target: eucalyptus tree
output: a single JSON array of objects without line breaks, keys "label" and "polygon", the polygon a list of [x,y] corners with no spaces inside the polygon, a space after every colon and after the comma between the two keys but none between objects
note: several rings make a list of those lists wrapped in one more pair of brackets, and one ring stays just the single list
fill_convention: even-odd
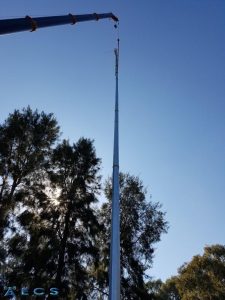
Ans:
[{"label": "eucalyptus tree", "polygon": [[[96,155],[93,141],[83,138],[72,144],[65,140],[60,143],[56,144],[59,132],[59,128],[53,115],[32,111],[29,107],[20,111],[14,111],[0,128],[0,237],[5,243],[4,247],[0,247],[0,258],[6,268],[7,279],[9,283],[19,287],[26,285],[32,289],[39,285],[47,290],[51,287],[58,287],[61,294],[61,299],[105,299],[108,294],[108,277],[112,188],[111,181],[107,181],[104,190],[106,201],[101,207],[97,209],[97,201],[101,192],[99,171],[100,167],[100,160]],[[155,243],[159,241],[162,233],[167,232],[167,222],[159,204],[146,200],[147,192],[139,178],[126,174],[120,174],[121,228],[121,253],[122,299],[149,299],[150,295],[146,284],[147,274],[152,265]]]},{"label": "eucalyptus tree", "polygon": [[179,270],[179,275],[177,276],[176,283],[177,288],[182,299],[187,300],[197,299],[206,300],[221,300],[225,299],[225,245],[211,245],[211,246],[205,246],[203,255],[198,255],[194,256],[190,262],[183,265]]},{"label": "eucalyptus tree", "polygon": [[20,285],[26,281],[29,286],[42,285],[47,289],[51,286],[59,288],[62,299],[70,299],[69,295],[73,294],[73,299],[86,299],[89,292],[89,267],[98,263],[99,252],[97,247],[96,240],[100,227],[97,217],[95,206],[100,189],[100,177],[98,174],[100,166],[100,160],[96,155],[95,149],[91,140],[82,138],[72,145],[66,139],[56,146],[46,166],[44,182],[37,185],[32,186],[30,192],[24,195],[24,202],[27,208],[18,214],[16,219],[21,229],[9,242],[10,265],[11,269],[8,278],[12,281],[16,274],[20,274],[17,284]]},{"label": "eucalyptus tree", "polygon": [[75,299],[82,299],[86,297],[88,292],[89,274],[88,276],[89,267],[98,261],[98,249],[96,244],[96,240],[100,227],[94,205],[97,201],[97,197],[100,192],[100,177],[98,173],[100,168],[100,160],[96,155],[92,140],[81,138],[76,144],[70,145],[68,141],[64,141],[54,150],[51,162],[51,168],[49,175],[51,186],[58,191],[58,195],[55,199],[57,204],[55,207],[58,216],[56,224],[56,234],[59,240],[56,275],[55,279],[56,285],[61,288],[68,286],[74,290]]},{"label": "eucalyptus tree", "polygon": [[4,123],[0,127],[0,236],[1,244],[0,259],[4,262],[6,251],[4,236],[9,230],[10,225],[14,219],[14,215],[15,211],[23,201],[22,190],[27,193],[29,191],[29,187],[34,185],[37,180],[36,179],[40,174],[51,152],[51,150],[59,135],[59,128],[53,114],[47,114],[43,112],[40,113],[36,110],[34,111],[29,107],[20,110],[16,110],[8,116]]},{"label": "eucalyptus tree", "polygon": [[180,300],[182,299],[179,293],[177,286],[177,277],[175,276],[173,276],[171,277],[164,282],[166,283],[162,283],[160,287],[157,291],[154,291],[153,295],[154,295],[153,299],[158,300]]},{"label": "eucalyptus tree", "polygon": [[[159,242],[162,233],[166,233],[168,225],[165,219],[165,213],[161,211],[161,207],[159,203],[154,203],[146,199],[147,192],[143,185],[142,181],[137,177],[120,173],[120,192],[121,214],[121,272],[122,280],[121,299],[149,299],[149,294],[145,282],[148,277],[147,272],[152,265],[155,243]],[[98,282],[98,289],[102,291],[102,296],[107,295],[108,281],[109,250],[110,236],[111,201],[112,195],[112,187],[111,180],[107,180],[105,187],[105,194],[107,201],[103,204],[99,213],[102,226],[104,224],[104,229],[99,236],[99,247],[101,251],[101,263],[95,271],[95,275]]]},{"label": "eucalyptus tree", "polygon": [[155,295],[155,299],[164,300],[199,300],[221,300],[225,299],[225,288],[224,284],[225,280],[225,246],[217,244],[218,245],[205,246],[203,255],[197,255],[193,257],[191,261],[182,265],[178,270],[178,275],[170,277],[167,281],[161,285],[159,291]]}]

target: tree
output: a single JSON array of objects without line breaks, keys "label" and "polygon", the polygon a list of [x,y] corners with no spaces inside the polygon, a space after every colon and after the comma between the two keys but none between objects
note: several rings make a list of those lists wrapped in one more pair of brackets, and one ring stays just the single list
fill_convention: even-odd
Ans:
[{"label": "tree", "polygon": [[148,291],[148,293],[150,297],[150,299],[154,300],[158,300],[159,298],[158,299],[158,294],[160,290],[163,283],[160,279],[154,280],[151,278],[150,277],[149,281],[146,282],[146,287]]},{"label": "tree", "polygon": [[88,272],[89,266],[93,264],[98,258],[98,250],[96,246],[96,238],[99,231],[99,226],[96,214],[92,205],[97,202],[96,196],[100,190],[100,178],[98,174],[100,166],[100,159],[96,157],[95,150],[93,146],[93,142],[87,139],[82,138],[75,144],[71,147],[67,141],[65,141],[55,149],[52,159],[52,170],[49,172],[51,181],[60,192],[59,197],[55,200],[58,201],[59,216],[57,220],[58,229],[57,234],[60,240],[56,277],[56,285],[60,288],[65,280],[69,281],[75,291],[75,295],[76,299],[86,299],[88,288]]},{"label": "tree", "polygon": [[161,284],[160,288],[156,291],[155,291],[153,300],[154,299],[159,300],[181,300],[181,297],[178,291],[177,284],[177,277],[175,276],[170,277],[172,278],[167,279],[165,283]]},{"label": "tree", "polygon": [[[21,111],[15,110],[0,127],[0,263],[0,274],[4,272],[6,283],[18,287],[29,286],[31,290],[39,285],[48,290],[50,286],[60,288],[61,299],[67,300],[104,299],[108,294],[108,275],[111,217],[111,206],[112,188],[111,181],[107,180],[104,191],[107,201],[100,207],[95,206],[102,190],[99,173],[100,167],[100,160],[96,155],[95,149],[91,140],[83,138],[72,144],[65,140],[60,143],[56,144],[59,132],[59,128],[53,115],[32,111],[29,107]],[[126,174],[120,174],[121,226],[121,266],[122,284],[121,299],[150,299],[151,295],[146,284],[148,270],[152,264],[155,243],[159,241],[161,234],[167,231],[167,223],[160,205],[146,200],[147,193],[139,178]]]},{"label": "tree", "polygon": [[15,212],[16,207],[22,198],[21,191],[22,189],[27,191],[33,184],[35,176],[43,167],[51,151],[51,149],[58,137],[59,132],[59,128],[53,114],[38,113],[38,111],[32,111],[29,106],[21,111],[15,110],[6,120],[3,125],[0,125],[0,238],[1,242],[0,257],[3,264],[6,253],[4,235],[9,229],[10,224],[13,218],[13,212]]},{"label": "tree", "polygon": [[[154,244],[160,240],[161,234],[167,232],[167,223],[164,218],[165,214],[160,210],[161,206],[157,203],[153,203],[146,200],[146,191],[141,181],[138,177],[132,176],[128,174],[120,174],[120,192],[121,214],[121,268],[122,282],[121,299],[149,299],[148,289],[145,284],[146,272],[152,265],[154,249]],[[108,201],[102,205],[100,213],[101,224],[104,225],[104,231],[99,237],[99,246],[101,250],[101,263],[100,268],[96,271],[96,275],[99,284],[99,288],[106,293],[108,285],[108,274],[111,218],[111,209],[112,187],[111,180],[107,180],[105,188],[105,194]]]},{"label": "tree", "polygon": [[178,275],[174,276],[169,279],[162,285],[158,294],[156,294],[160,297],[156,299],[167,300],[165,299],[186,300],[221,300],[225,299],[225,246],[221,245],[214,245],[210,246],[206,246],[204,249],[204,255],[197,255],[192,258],[191,262],[184,264],[178,271]]},{"label": "tree", "polygon": [[182,266],[179,271],[179,275],[177,279],[177,287],[181,296],[182,300],[195,300],[199,299],[204,300],[221,300],[225,299],[225,246],[219,245],[212,245],[204,248],[204,253],[201,257],[201,255],[194,256],[190,263],[187,263]]},{"label": "tree", "polygon": [[17,222],[20,226],[21,230],[10,239],[9,244],[9,249],[11,268],[8,278],[12,280],[16,275],[21,274],[17,281],[17,285],[28,283],[31,287],[36,285],[49,286],[57,286],[63,299],[68,299],[70,292],[73,291],[73,297],[70,299],[86,299],[89,292],[89,267],[98,262],[98,249],[96,245],[96,237],[99,231],[99,225],[93,205],[97,200],[96,196],[98,195],[100,188],[100,178],[98,174],[100,163],[100,159],[96,157],[95,149],[92,141],[83,138],[71,146],[68,141],[64,141],[56,147],[53,151],[46,170],[45,185],[34,190],[35,194],[28,193],[24,200],[27,208],[17,215]]}]

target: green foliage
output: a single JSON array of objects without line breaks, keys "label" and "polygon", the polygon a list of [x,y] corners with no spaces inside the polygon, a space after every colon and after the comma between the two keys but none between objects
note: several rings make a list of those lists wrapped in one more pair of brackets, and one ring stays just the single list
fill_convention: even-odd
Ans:
[{"label": "green foliage", "polygon": [[87,296],[88,290],[88,275],[89,267],[98,260],[98,250],[96,246],[96,237],[99,230],[99,226],[96,214],[92,205],[97,201],[96,195],[100,190],[99,176],[98,175],[100,160],[96,157],[95,150],[93,146],[93,142],[87,139],[81,139],[71,147],[67,141],[64,141],[54,150],[51,163],[52,167],[48,173],[53,187],[60,191],[60,195],[56,198],[57,204],[57,212],[58,216],[57,221],[57,234],[60,240],[58,260],[57,263],[56,282],[57,286],[61,287],[63,283],[70,282],[76,291],[76,299]]},{"label": "green foliage", "polygon": [[225,288],[224,284],[225,280],[225,247],[221,245],[212,245],[204,248],[204,254],[201,256],[194,256],[191,262],[182,266],[179,271],[179,275],[177,281],[177,287],[181,296],[182,300],[191,300],[198,299],[205,300],[209,299],[215,300],[219,300],[225,299]]},{"label": "green foliage", "polygon": [[98,250],[96,246],[96,236],[99,230],[99,226],[96,214],[92,205],[97,201],[96,196],[100,188],[98,172],[100,161],[96,156],[93,146],[93,142],[87,139],[80,139],[76,144],[70,145],[68,141],[64,141],[53,150],[46,171],[43,175],[44,183],[35,186],[31,193],[27,193],[23,203],[25,210],[17,214],[16,221],[19,225],[19,229],[16,234],[10,238],[8,245],[9,253],[11,256],[10,264],[11,270],[8,276],[10,280],[17,277],[17,272],[21,272],[21,277],[15,281],[17,285],[21,285],[26,278],[27,285],[40,286],[51,285],[56,286],[61,290],[61,294],[64,298],[68,294],[70,289],[73,289],[76,299],[83,299],[89,293],[89,266],[92,266],[98,259]]},{"label": "green foliage", "polygon": [[184,264],[179,270],[179,274],[167,280],[160,288],[160,289],[156,294],[156,299],[167,300],[165,299],[178,300],[221,300],[225,299],[225,284],[224,286],[225,278],[225,246],[221,245],[212,245],[204,248],[204,254],[195,256],[192,258],[191,262]]},{"label": "green foliage", "polygon": [[154,300],[155,300],[159,299],[157,295],[159,294],[161,287],[163,283],[160,279],[156,280],[153,280],[151,277],[150,280],[145,284],[147,291],[148,289],[148,294],[149,294],[151,299]]},{"label": "green foliage", "polygon": [[36,111],[32,111],[30,107],[29,107],[21,111],[15,110],[0,127],[0,235],[1,245],[0,250],[1,256],[0,258],[2,264],[6,256],[6,251],[4,239],[4,235],[8,232],[10,228],[13,230],[12,225],[13,214],[16,210],[16,208],[31,184],[34,185],[34,179],[36,175],[43,167],[51,151],[51,147],[55,142],[58,136],[59,128],[55,119],[52,114],[39,113]]},{"label": "green foliage", "polygon": [[[146,272],[152,264],[154,249],[154,244],[160,240],[161,234],[167,231],[167,224],[164,219],[164,214],[160,209],[160,205],[146,200],[146,191],[142,183],[139,178],[126,174],[120,174],[120,192],[121,214],[121,262],[122,286],[121,299],[149,299],[148,291],[145,284]],[[104,203],[100,212],[101,223],[105,226],[104,232],[100,237],[100,247],[102,256],[101,275],[97,274],[101,279],[102,289],[108,285],[107,277],[107,267],[109,264],[109,252],[111,209],[112,187],[111,180],[106,182],[105,191],[106,197],[108,201]],[[105,284],[103,278],[105,274]]]},{"label": "green foliage", "polygon": [[[112,187],[110,179],[106,183],[104,191],[107,200],[100,209],[96,206],[101,190],[99,171],[100,167],[100,160],[96,155],[92,140],[82,138],[72,145],[66,139],[56,145],[59,132],[57,122],[52,114],[38,113],[29,107],[21,111],[15,110],[0,127],[0,272],[6,276],[7,283],[19,287],[27,285],[31,288],[41,286],[47,290],[52,286],[57,286],[61,292],[61,299],[75,300],[96,299],[108,299],[108,273],[109,259]],[[121,249],[122,299],[150,299],[151,295],[145,282],[147,277],[146,273],[152,264],[155,243],[159,241],[161,234],[167,231],[167,224],[160,205],[146,200],[146,192],[139,178],[126,174],[120,174],[121,226]]]},{"label": "green foliage", "polygon": [[159,290],[155,293],[155,299],[158,300],[181,300],[181,297],[178,291],[177,284],[177,278],[176,276],[172,276],[172,277],[166,280],[166,282],[161,285]]}]

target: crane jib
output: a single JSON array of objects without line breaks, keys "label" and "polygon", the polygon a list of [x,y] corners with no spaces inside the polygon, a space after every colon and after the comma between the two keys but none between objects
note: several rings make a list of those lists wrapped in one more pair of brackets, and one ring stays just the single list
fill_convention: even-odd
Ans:
[{"label": "crane jib", "polygon": [[75,15],[71,14],[59,16],[37,17],[32,18],[31,16],[27,16],[23,18],[10,19],[6,19],[0,20],[0,35],[13,33],[23,31],[34,31],[38,28],[54,26],[69,24],[74,24],[80,22],[95,20],[97,21],[101,19],[109,18],[116,22],[120,21],[114,14],[110,13],[97,14],[97,13],[81,15]]}]

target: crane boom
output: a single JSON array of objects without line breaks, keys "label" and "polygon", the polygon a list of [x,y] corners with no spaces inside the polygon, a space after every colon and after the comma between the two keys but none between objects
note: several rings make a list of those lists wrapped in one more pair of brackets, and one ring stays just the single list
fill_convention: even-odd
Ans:
[{"label": "crane boom", "polygon": [[118,23],[118,18],[114,14],[110,13],[105,13],[101,14],[93,13],[94,14],[75,15],[71,14],[59,16],[37,17],[31,18],[33,17],[27,16],[25,18],[5,19],[0,20],[0,35],[7,34],[24,31],[30,30],[31,32],[36,30],[38,28],[54,26],[69,24],[74,24],[80,22],[95,20],[97,21],[101,19],[109,18]]}]

